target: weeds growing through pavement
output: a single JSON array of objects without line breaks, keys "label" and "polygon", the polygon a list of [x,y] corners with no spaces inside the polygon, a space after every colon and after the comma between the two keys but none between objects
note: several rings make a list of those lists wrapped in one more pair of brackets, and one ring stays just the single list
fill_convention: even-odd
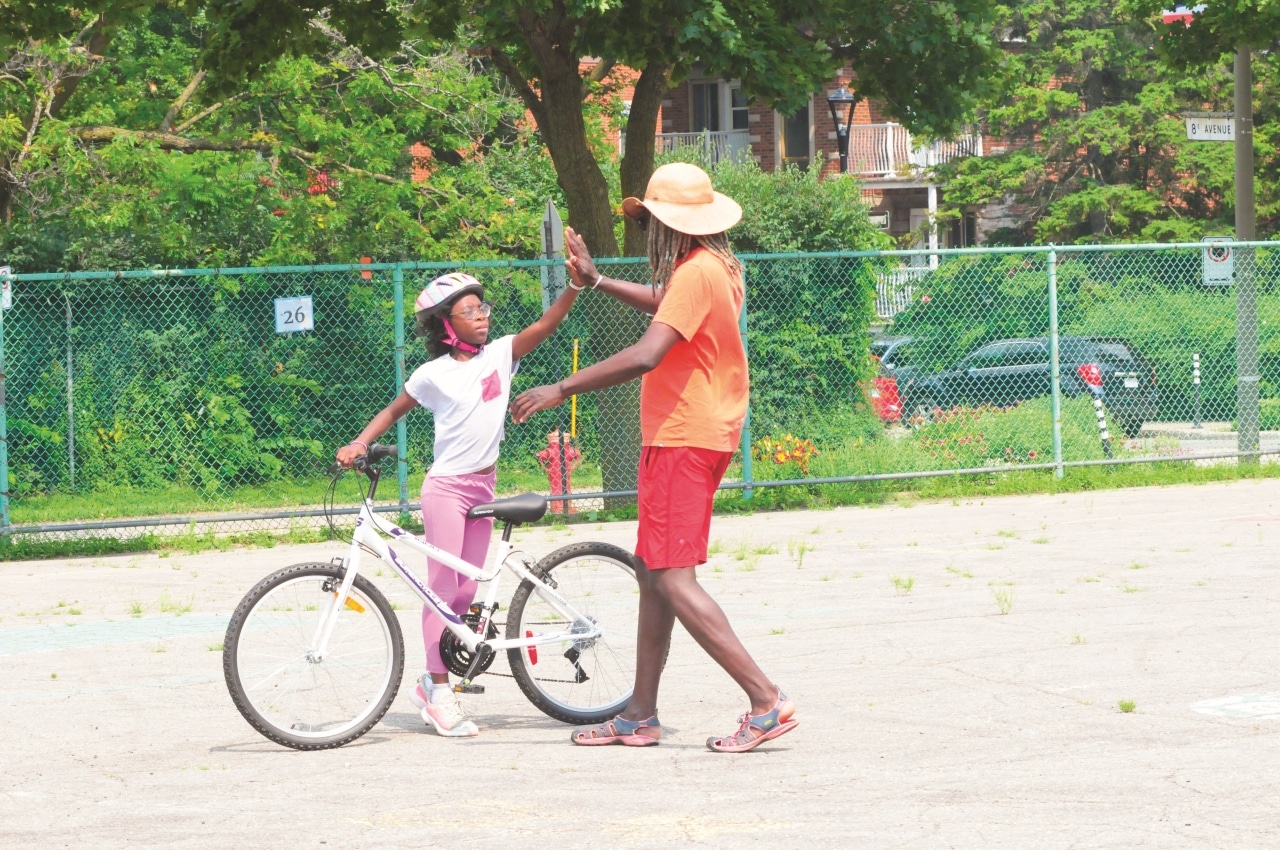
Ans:
[{"label": "weeds growing through pavement", "polygon": [[158,602],[158,608],[161,613],[171,613],[178,617],[192,610],[194,597],[192,594],[185,602],[172,599],[169,592],[168,588],[164,588]]},{"label": "weeds growing through pavement", "polygon": [[992,587],[991,589],[999,611],[1000,615],[1007,615],[1011,611],[1014,601],[1014,592],[1012,587]]},{"label": "weeds growing through pavement", "polygon": [[910,593],[914,586],[914,578],[910,576],[905,577],[893,576],[889,579],[894,586],[895,590],[898,595],[906,595]]},{"label": "weeds growing through pavement", "polygon": [[1119,700],[1118,705],[1119,710],[1123,713],[1133,713],[1136,707],[1136,703],[1131,700]]}]

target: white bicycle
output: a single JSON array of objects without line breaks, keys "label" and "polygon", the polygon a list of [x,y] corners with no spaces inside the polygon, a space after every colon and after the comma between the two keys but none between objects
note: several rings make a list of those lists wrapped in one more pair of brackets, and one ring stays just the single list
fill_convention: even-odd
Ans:
[{"label": "white bicycle", "polygon": [[[396,454],[395,446],[374,445],[355,468],[370,479],[347,555],[330,563],[301,563],[281,569],[260,581],[240,602],[228,624],[223,653],[224,676],[234,704],[249,723],[270,740],[300,750],[328,749],[354,741],[380,722],[399,690],[405,665],[401,625],[385,596],[360,571],[363,553],[372,553],[392,568],[446,626],[440,652],[448,668],[462,679],[454,689],[469,694],[485,691],[474,679],[488,670],[498,652],[505,649],[511,674],[527,698],[546,715],[570,724],[600,723],[619,713],[630,699],[635,670],[638,592],[632,555],[616,546],[592,541],[565,546],[536,562],[510,543],[514,527],[540,519],[548,509],[545,497],[530,493],[473,507],[469,517],[493,517],[502,524],[502,539],[488,569],[480,569],[375,515],[372,505],[380,474],[377,462]],[[484,591],[465,617],[456,615],[401,559],[384,538],[390,538],[477,580]],[[505,613],[505,639],[498,639],[499,581],[504,567],[520,580]]]}]

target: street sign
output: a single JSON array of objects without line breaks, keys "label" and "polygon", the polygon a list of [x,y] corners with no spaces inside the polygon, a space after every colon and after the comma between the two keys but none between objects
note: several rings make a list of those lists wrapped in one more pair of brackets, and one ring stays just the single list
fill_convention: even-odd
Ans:
[{"label": "street sign", "polygon": [[541,235],[542,258],[550,260],[558,260],[562,262],[541,266],[543,311],[546,311],[554,300],[559,297],[566,284],[566,270],[563,264],[564,254],[564,227],[553,202],[548,200],[542,224]]},{"label": "street sign", "polygon": [[1186,130],[1188,140],[1197,141],[1235,141],[1235,122],[1233,116],[1222,114],[1193,114],[1186,114]]},{"label": "street sign", "polygon": [[312,300],[310,296],[275,299],[275,317],[277,333],[290,333],[314,330],[314,317],[312,307]]},{"label": "street sign", "polygon": [[1233,250],[1230,243],[1234,241],[1233,237],[1219,236],[1215,237],[1204,237],[1200,240],[1207,246],[1203,252],[1202,271],[1204,286],[1218,286],[1231,285],[1234,281],[1234,261]]},{"label": "street sign", "polygon": [[887,211],[880,213],[869,213],[868,218],[871,224],[883,230],[888,230],[890,226],[890,213]]}]

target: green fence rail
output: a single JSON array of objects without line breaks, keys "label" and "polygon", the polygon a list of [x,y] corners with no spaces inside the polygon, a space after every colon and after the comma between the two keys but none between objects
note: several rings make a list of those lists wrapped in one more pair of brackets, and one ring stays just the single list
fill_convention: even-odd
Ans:
[{"label": "green fence rail", "polygon": [[[745,256],[748,304],[741,319],[752,366],[752,405],[741,457],[724,485],[731,489],[913,477],[1165,460],[1254,459],[1280,450],[1280,242],[1229,245],[1047,246],[1021,248]],[[333,453],[391,398],[426,353],[410,332],[414,297],[427,281],[446,270],[467,269],[487,283],[495,334],[516,332],[542,312],[541,270],[553,260],[27,274],[8,275],[13,303],[0,320],[0,533],[72,534],[114,528],[284,526],[319,516]],[[635,384],[507,426],[499,490],[549,490],[568,466],[572,498],[555,500],[556,510],[581,510],[633,492],[638,442]],[[522,362],[513,390],[562,379],[575,361],[588,365],[637,339],[645,320],[588,291],[555,336]],[[400,447],[395,489],[378,494],[382,509],[411,513],[430,452],[431,417],[422,410],[404,419],[392,437]],[[647,281],[644,260],[616,258],[599,264],[612,277]]]}]

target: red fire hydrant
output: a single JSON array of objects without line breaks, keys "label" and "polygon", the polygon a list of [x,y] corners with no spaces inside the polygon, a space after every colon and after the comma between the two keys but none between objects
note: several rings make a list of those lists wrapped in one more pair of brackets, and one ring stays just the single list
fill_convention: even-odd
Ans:
[{"label": "red fire hydrant", "polygon": [[[551,495],[567,494],[572,492],[571,483],[572,473],[581,463],[581,453],[577,448],[569,444],[557,429],[549,433],[547,448],[537,452],[536,456],[548,474]],[[565,513],[575,513],[572,501],[561,500],[561,507],[557,508],[553,499],[552,510],[560,510]]]}]

